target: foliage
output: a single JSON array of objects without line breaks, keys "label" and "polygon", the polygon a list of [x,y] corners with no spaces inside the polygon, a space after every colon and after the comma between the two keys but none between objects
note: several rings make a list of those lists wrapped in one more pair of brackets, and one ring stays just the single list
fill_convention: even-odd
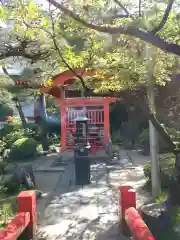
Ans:
[{"label": "foliage", "polygon": [[48,113],[58,113],[59,111],[59,105],[55,105],[54,103],[49,103],[48,105],[47,103],[47,108],[46,109]]},{"label": "foliage", "polygon": [[0,153],[1,155],[6,146],[6,143],[4,141],[0,140]]},{"label": "foliage", "polygon": [[24,138],[26,137],[16,140],[12,145],[12,146],[10,154],[10,158],[14,160],[20,160],[24,158],[35,156],[37,154],[37,150],[39,150],[39,148],[37,149],[38,144],[37,143],[33,138]]},{"label": "foliage", "polygon": [[6,225],[7,225],[14,215],[13,209],[11,205],[12,204],[6,204],[8,203],[4,204],[1,206],[0,207],[0,228],[5,226]]},{"label": "foliage", "polygon": [[0,87],[0,97],[1,95],[0,102],[0,117],[5,118],[3,117],[7,117],[9,113],[12,109],[13,104],[12,99],[12,94],[10,93],[5,89]]},{"label": "foliage", "polygon": [[4,139],[5,140],[7,144],[7,148],[10,148],[14,142],[23,137],[24,136],[24,132],[21,128],[21,130],[9,133],[9,135],[8,133]]},{"label": "foliage", "polygon": [[38,144],[36,148],[37,153],[39,153],[43,152],[42,144]]},{"label": "foliage", "polygon": [[15,194],[19,192],[20,192],[21,186],[19,182],[20,181],[12,181],[12,179],[8,180],[3,183],[3,187],[2,189],[3,193],[8,194],[8,195]]},{"label": "foliage", "polygon": [[[159,162],[160,172],[160,176],[162,187],[163,188],[168,188],[172,182],[173,178],[174,178],[175,156],[172,154],[171,154],[168,153],[161,156],[160,157]],[[144,167],[144,174],[150,184],[151,180],[151,163],[147,163]]]},{"label": "foliage", "polygon": [[[51,49],[50,54],[49,61],[36,63],[36,67],[40,66],[41,70],[36,77],[43,79],[49,79],[50,75],[70,68],[79,67],[84,67],[92,69],[100,72],[94,77],[94,81],[88,78],[85,81],[87,85],[95,85],[96,91],[104,91],[108,90],[118,91],[127,87],[133,87],[140,83],[146,83],[147,64],[143,57],[144,45],[143,41],[127,35],[116,35],[111,37],[106,34],[95,33],[94,31],[83,26],[68,17],[64,13],[59,14],[59,11],[50,8],[45,10],[33,1],[29,0],[24,3],[16,2],[16,7],[12,9],[7,4],[3,12],[5,19],[9,18],[14,19],[14,26],[11,39],[15,39],[17,37],[21,39],[28,39],[30,42],[35,40],[35,45],[47,50]],[[154,74],[157,83],[162,83],[169,78],[169,73],[176,68],[178,60],[175,55],[167,54],[160,49],[156,49],[156,64]],[[156,7],[156,11],[152,10],[153,3],[147,15],[147,19],[137,16],[136,20],[129,18],[116,18],[111,22],[115,26],[128,26],[132,24],[145,29],[151,29],[156,21],[160,21],[162,9]],[[78,9],[85,18],[91,18],[91,13],[93,18],[106,17],[101,13],[105,13],[112,18],[112,14],[117,11],[118,7],[115,3],[109,9],[105,3],[101,0],[100,9],[97,9],[97,3],[93,2],[87,12],[82,7],[82,3],[73,2],[70,4],[73,9]],[[160,35],[167,33],[175,38],[179,36],[177,28],[170,27],[176,18],[174,12],[169,17],[167,24]],[[103,76],[109,76],[109,81],[98,81],[97,78],[102,80]]]},{"label": "foliage", "polygon": [[35,124],[27,124],[27,128],[25,129],[24,129],[19,121],[11,117],[8,120],[8,124],[3,127],[0,131],[4,144],[3,148],[11,148],[12,144],[17,140],[24,137],[33,138],[37,138],[37,125]]},{"label": "foliage", "polygon": [[56,153],[57,151],[57,149],[55,145],[51,145],[49,148],[48,152],[51,153]]},{"label": "foliage", "polygon": [[149,129],[144,129],[142,133],[141,133],[139,137],[139,141],[140,145],[142,145],[147,142],[148,142],[149,145]]},{"label": "foliage", "polygon": [[60,136],[58,134],[54,133],[53,133],[49,136],[48,140],[48,144],[51,145],[61,144],[60,143]]},{"label": "foliage", "polygon": [[168,128],[167,130],[169,134],[173,141],[174,142],[177,144],[180,144],[180,131],[177,130],[173,128]]},{"label": "foliage", "polygon": [[157,198],[156,201],[157,204],[162,204],[167,196],[168,195],[166,191],[162,191]]},{"label": "foliage", "polygon": [[[149,131],[149,129],[144,129],[142,133],[139,136],[136,142],[137,145],[141,148],[142,148],[143,152],[145,155],[149,154],[150,150]],[[158,133],[158,142],[159,152],[161,153],[166,152],[168,151],[168,147],[166,143]]]},{"label": "foliage", "polygon": [[0,161],[0,175],[5,173],[5,169],[7,165],[7,162],[5,161]]},{"label": "foliage", "polygon": [[119,131],[115,131],[117,132],[112,132],[111,137],[113,143],[116,143],[121,144],[123,141],[123,139]]}]

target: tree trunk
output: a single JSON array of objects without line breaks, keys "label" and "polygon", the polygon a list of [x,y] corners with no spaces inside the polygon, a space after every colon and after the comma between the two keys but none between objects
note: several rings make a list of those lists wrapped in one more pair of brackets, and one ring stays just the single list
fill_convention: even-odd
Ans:
[{"label": "tree trunk", "polygon": [[20,119],[21,119],[21,122],[24,129],[27,127],[27,122],[23,112],[21,104],[16,96],[14,99],[13,97],[13,101],[16,103],[16,107],[18,111]]},{"label": "tree trunk", "polygon": [[[149,122],[149,141],[150,145],[151,165],[151,169],[152,189],[152,198],[155,202],[161,190],[160,181],[158,151],[157,137],[157,133],[156,129],[152,123],[150,119]],[[148,79],[147,88],[147,92],[149,111],[151,112],[155,115],[156,114],[155,93],[154,87],[155,83],[153,75],[154,75],[154,70],[156,63],[156,50],[153,46],[149,47],[146,43],[145,45],[145,60],[147,64],[147,81]]]},{"label": "tree trunk", "polygon": [[36,123],[39,125],[40,131],[40,137],[43,149],[43,151],[48,151],[48,147],[47,134],[47,118],[46,103],[45,94],[40,94],[39,96],[38,94],[37,101],[38,115],[39,121]]},{"label": "tree trunk", "polygon": [[170,149],[175,155],[177,151],[177,147],[176,145],[172,140],[170,136],[163,126],[161,125],[157,119],[154,114],[150,113],[148,117],[149,119],[152,123],[156,129],[157,131],[167,143],[169,147],[169,151]]}]

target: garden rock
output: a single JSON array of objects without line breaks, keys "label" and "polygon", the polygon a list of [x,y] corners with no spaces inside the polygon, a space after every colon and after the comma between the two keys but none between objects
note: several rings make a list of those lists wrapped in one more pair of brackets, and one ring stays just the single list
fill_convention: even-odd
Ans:
[{"label": "garden rock", "polygon": [[157,204],[156,203],[152,204],[145,205],[141,208],[140,212],[143,219],[149,228],[156,239],[158,239],[162,237],[162,234],[165,234],[168,229],[169,229],[168,226],[170,225],[171,221],[171,214],[169,209],[164,206],[164,204]]},{"label": "garden rock", "polygon": [[21,167],[17,164],[10,164],[12,165],[8,165],[7,169],[6,167],[6,172],[11,174],[11,178],[12,178],[18,182],[23,185],[28,189],[34,189],[35,187],[35,177],[34,175],[32,166],[29,164],[22,167]]}]

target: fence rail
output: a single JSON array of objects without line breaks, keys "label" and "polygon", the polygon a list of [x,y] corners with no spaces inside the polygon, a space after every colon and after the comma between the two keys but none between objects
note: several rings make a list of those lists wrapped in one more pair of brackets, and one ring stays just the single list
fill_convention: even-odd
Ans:
[{"label": "fence rail", "polygon": [[[17,240],[20,236],[24,239],[28,240],[35,239],[36,233],[37,218],[36,215],[36,195],[34,191],[22,191],[17,197],[17,213],[15,217],[11,221],[0,233],[0,240]],[[120,190],[120,202],[119,202],[121,210],[120,219],[121,229],[124,234],[127,235],[127,231],[130,231],[133,240],[155,240],[155,239],[151,232],[141,217],[136,209],[136,193],[132,187],[128,186],[121,186],[119,190]]]},{"label": "fence rail", "polygon": [[19,238],[20,236],[27,240],[34,239],[35,239],[36,227],[36,195],[34,191],[22,191],[17,197],[17,208],[18,208],[16,216],[12,219],[10,223],[1,231],[0,232],[0,240],[15,240]]},{"label": "fence rail", "polygon": [[136,193],[132,187],[128,186],[124,186],[120,187],[120,207],[121,211],[120,218],[120,223],[122,232],[126,235],[129,235],[129,231],[132,238],[134,240],[156,240],[152,234],[148,227],[143,220],[136,209]]}]

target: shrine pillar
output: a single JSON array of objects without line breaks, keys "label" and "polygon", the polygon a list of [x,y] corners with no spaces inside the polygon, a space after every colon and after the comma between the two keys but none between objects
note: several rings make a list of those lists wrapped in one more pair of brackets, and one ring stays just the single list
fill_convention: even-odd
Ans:
[{"label": "shrine pillar", "polygon": [[104,104],[104,144],[108,144],[109,143],[110,129],[110,122],[109,111],[110,107],[109,109],[109,103],[105,103],[107,104]]}]

